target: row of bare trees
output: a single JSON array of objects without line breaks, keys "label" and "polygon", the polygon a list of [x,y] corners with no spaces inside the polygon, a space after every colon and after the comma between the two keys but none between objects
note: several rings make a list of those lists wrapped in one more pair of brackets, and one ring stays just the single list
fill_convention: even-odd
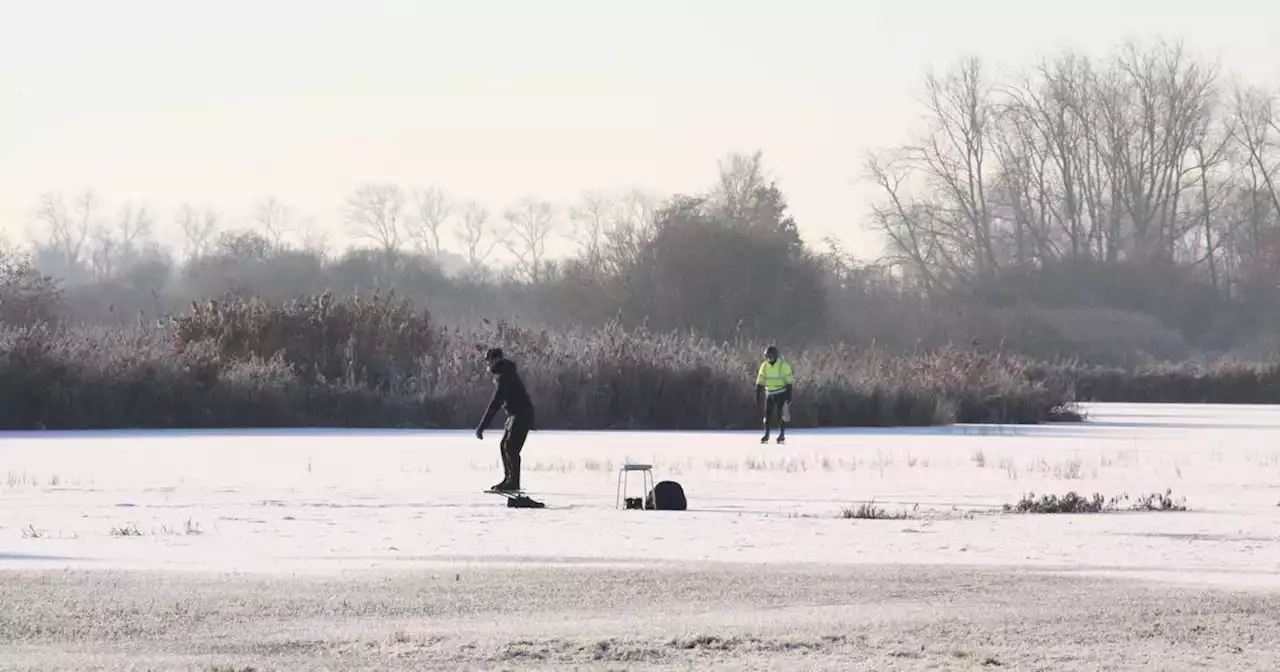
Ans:
[{"label": "row of bare trees", "polygon": [[[767,175],[759,152],[752,155],[731,154],[721,162],[718,179],[705,192],[661,201],[643,191],[587,192],[572,206],[560,209],[545,201],[525,198],[504,212],[502,227],[479,229],[487,221],[484,208],[474,202],[461,203],[461,217],[441,189],[420,190],[408,196],[394,184],[364,184],[347,196],[345,213],[352,232],[378,244],[335,255],[297,243],[295,235],[310,224],[274,197],[256,202],[244,227],[227,227],[219,212],[182,205],[172,220],[184,237],[182,261],[153,242],[149,211],[128,207],[113,221],[95,195],[87,194],[68,209],[52,196],[45,199],[49,237],[42,249],[63,251],[66,261],[90,259],[88,278],[69,282],[62,311],[70,321],[103,324],[132,320],[140,314],[160,314],[197,299],[243,292],[272,300],[329,290],[342,293],[382,286],[423,301],[446,320],[509,315],[550,325],[600,324],[613,319],[674,329],[692,329],[726,339],[761,330],[815,338],[825,323],[822,264],[805,250],[781,191]],[[449,278],[444,242],[450,234],[469,244],[506,245],[516,263],[512,274]],[[99,263],[96,251],[111,252],[118,249],[148,249],[155,259],[120,257],[120,264]],[[75,231],[100,230],[102,239],[121,240],[123,245],[80,247]],[[564,235],[575,247],[567,257],[551,260],[546,256],[554,235]],[[493,238],[466,237],[487,230]]]},{"label": "row of bare trees", "polygon": [[[548,276],[548,246],[562,238],[576,251],[571,263],[585,276],[600,279],[636,260],[641,245],[654,235],[655,217],[661,204],[657,195],[639,187],[613,194],[598,190],[584,192],[576,203],[564,207],[527,195],[493,218],[487,206],[474,199],[454,198],[437,185],[408,190],[393,182],[359,184],[345,199],[340,215],[349,235],[387,254],[413,252],[435,258],[456,253],[470,270],[483,270],[498,248],[509,253],[516,281],[539,283]],[[126,203],[112,218],[102,197],[89,189],[68,198],[55,191],[42,195],[33,217],[41,230],[33,236],[40,267],[71,282],[105,280],[147,255],[169,256],[155,240],[157,215],[147,207]],[[272,248],[290,247],[316,253],[326,252],[329,233],[318,226],[315,215],[302,215],[273,195],[257,200],[239,226],[215,208],[182,203],[172,215],[172,231],[181,235],[181,255],[190,261],[212,253],[220,242],[230,245],[250,231]],[[732,152],[722,159],[711,197],[725,213],[748,219],[759,214],[744,211],[756,203],[755,193],[769,182],[760,151],[750,155]]]},{"label": "row of bare trees", "polygon": [[[168,258],[172,253],[156,240],[158,214],[148,206],[127,202],[111,213],[104,198],[90,188],[69,197],[53,190],[41,195],[33,217],[37,230],[31,236],[38,265],[49,273],[73,283],[105,280],[116,276],[132,267],[156,258]],[[314,217],[296,217],[291,208],[271,195],[256,202],[250,215],[250,228],[271,245],[282,246],[288,234],[297,234],[304,249],[317,250],[324,248],[324,233],[317,228]],[[221,233],[226,233],[224,215],[211,207],[199,208],[184,202],[172,215],[173,228],[182,236],[182,254],[190,260],[211,253]]]},{"label": "row of bare trees", "polygon": [[45,227],[45,240],[36,246],[36,258],[39,265],[54,274],[71,279],[95,279],[108,277],[136,261],[149,251],[155,222],[154,214],[144,206],[127,203],[120,208],[114,217],[103,216],[103,202],[95,192],[87,190],[68,200],[53,192],[41,196],[34,218]]},{"label": "row of bare trees", "polygon": [[991,81],[982,62],[968,58],[943,75],[926,78],[924,104],[929,126],[912,142],[869,157],[866,169],[881,194],[871,211],[871,224],[888,237],[891,259],[925,292],[980,283],[1003,270],[1043,267],[1061,260],[1088,260],[1106,264],[1125,262],[1174,262],[1197,269],[1216,290],[1230,297],[1250,281],[1280,283],[1280,190],[1280,118],[1273,93],[1230,81],[1216,64],[1196,58],[1182,44],[1129,45],[1100,60],[1069,52],[1049,59],[1009,82]]},{"label": "row of bare trees", "polygon": [[357,188],[347,199],[344,217],[353,235],[373,242],[380,249],[389,253],[404,250],[407,244],[420,253],[438,255],[445,249],[444,241],[452,236],[470,268],[480,268],[499,246],[511,254],[517,277],[534,284],[545,278],[549,244],[557,237],[567,238],[578,247],[587,266],[601,271],[636,244],[636,235],[652,221],[657,197],[638,188],[614,197],[599,191],[586,192],[578,204],[562,209],[543,199],[525,197],[504,210],[496,222],[487,208],[475,200],[454,201],[438,186],[408,192],[394,183],[368,183]]},{"label": "row of bare trees", "polygon": [[[369,242],[386,254],[413,252],[433,257],[456,253],[470,270],[484,270],[498,248],[510,252],[515,279],[537,283],[547,275],[549,245],[562,236],[579,249],[581,263],[599,275],[632,257],[653,220],[658,197],[638,188],[614,196],[600,191],[586,192],[577,204],[562,208],[542,199],[527,197],[507,208],[496,222],[486,206],[475,200],[453,200],[439,186],[407,191],[394,183],[371,183],[358,186],[346,199],[341,217],[355,239]],[[109,212],[103,198],[90,189],[68,197],[55,191],[42,195],[33,216],[38,229],[32,236],[39,266],[54,275],[74,283],[108,279],[149,256],[167,256],[171,253],[156,242],[157,214],[147,207],[126,203],[115,214]],[[244,226],[235,227],[223,213],[213,208],[181,204],[172,215],[173,232],[181,235],[181,254],[188,260],[211,254],[221,239],[250,231],[273,248],[289,247],[324,254],[329,238],[313,215],[301,215],[273,195],[255,201]]]}]

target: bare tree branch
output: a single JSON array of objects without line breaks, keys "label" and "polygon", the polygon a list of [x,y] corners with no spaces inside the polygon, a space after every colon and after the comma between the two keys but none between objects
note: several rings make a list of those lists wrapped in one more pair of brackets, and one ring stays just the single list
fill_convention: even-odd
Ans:
[{"label": "bare tree branch", "polygon": [[253,220],[258,229],[274,248],[280,249],[284,235],[294,232],[296,228],[291,222],[292,216],[291,209],[272,194],[256,201],[253,212]]},{"label": "bare tree branch", "polygon": [[615,218],[615,207],[601,191],[584,193],[579,204],[570,209],[571,230],[570,237],[579,250],[579,258],[594,277],[602,277],[606,271],[606,257],[605,248],[608,233]]},{"label": "bare tree branch", "polygon": [[632,189],[623,195],[616,205],[612,226],[605,231],[604,253],[609,268],[615,272],[620,272],[638,262],[643,246],[656,235],[657,197],[652,193],[639,189]]},{"label": "bare tree branch", "polygon": [[415,191],[413,195],[416,225],[410,228],[410,236],[420,251],[437,256],[442,252],[441,235],[443,228],[451,213],[451,207],[445,193],[438,187],[434,186]]},{"label": "bare tree branch", "polygon": [[70,209],[66,207],[62,196],[56,192],[49,192],[42,195],[35,215],[35,219],[46,226],[47,246],[58,258],[58,263],[63,266],[60,273],[71,276],[83,263],[83,249],[97,223],[100,204],[98,197],[90,190],[84,190],[75,198]]},{"label": "bare tree branch", "polygon": [[319,226],[315,216],[307,215],[302,218],[299,224],[300,242],[303,250],[322,257],[326,254],[329,232]]},{"label": "bare tree branch", "polygon": [[372,239],[387,255],[399,251],[401,240],[402,218],[405,199],[402,190],[395,184],[365,184],[355,190],[349,197],[347,202],[346,219],[357,237]]},{"label": "bare tree branch", "polygon": [[762,164],[762,152],[758,151],[749,156],[737,152],[731,153],[719,162],[719,176],[718,189],[713,195],[712,201],[719,205],[731,219],[744,219],[750,210],[756,191],[767,183]]},{"label": "bare tree branch", "polygon": [[179,209],[176,217],[176,221],[184,236],[183,253],[188,260],[201,257],[209,252],[214,238],[218,231],[219,213],[207,207],[202,214],[188,203],[184,203]]},{"label": "bare tree branch", "polygon": [[550,203],[530,197],[526,197],[510,209],[503,216],[509,223],[510,237],[503,242],[506,247],[517,259],[517,270],[529,281],[536,284],[541,281],[546,244],[555,230],[555,213]]},{"label": "bare tree branch", "polygon": [[455,234],[462,246],[469,265],[473,271],[478,271],[497,245],[503,243],[503,237],[499,231],[492,230],[488,222],[489,214],[487,209],[476,200],[469,200],[464,204],[461,223]]}]

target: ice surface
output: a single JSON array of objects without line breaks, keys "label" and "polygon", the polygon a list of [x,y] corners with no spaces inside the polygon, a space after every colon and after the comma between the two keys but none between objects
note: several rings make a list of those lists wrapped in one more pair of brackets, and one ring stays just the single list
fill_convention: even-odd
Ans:
[{"label": "ice surface", "polygon": [[[758,432],[533,432],[525,447],[523,485],[546,509],[511,509],[502,497],[481,492],[501,478],[496,429],[478,442],[470,432],[368,431],[49,432],[0,434],[0,568],[83,568],[319,572],[398,567],[471,557],[527,562],[571,558],[606,563],[672,561],[907,563],[1019,566],[1131,573],[1164,580],[1280,587],[1280,406],[1087,405],[1087,423],[1046,426],[958,426],[928,429],[792,430],[785,446],[758,444]],[[1168,490],[1186,501],[1190,511],[1075,515],[1016,515],[999,511],[1026,493],[1139,495]],[[619,467],[629,461],[651,463],[655,480],[676,480],[685,490],[690,509],[679,513],[615,509]],[[841,508],[872,500],[890,513],[909,511],[908,520],[841,519]],[[628,496],[643,496],[640,473],[630,473]]]}]

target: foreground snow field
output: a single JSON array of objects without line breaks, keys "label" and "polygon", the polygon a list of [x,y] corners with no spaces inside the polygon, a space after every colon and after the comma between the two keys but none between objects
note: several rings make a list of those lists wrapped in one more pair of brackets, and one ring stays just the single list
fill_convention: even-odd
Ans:
[{"label": "foreground snow field", "polygon": [[494,564],[480,562],[392,571],[352,571],[341,575],[225,574],[210,572],[21,571],[5,573],[0,584],[0,670],[381,670],[835,670],[1276,670],[1280,664],[1276,596],[1264,591],[1225,591],[1158,583],[943,566],[704,563],[657,562],[642,567],[586,566],[570,562]]},{"label": "foreground snow field", "polygon": [[[501,477],[494,430],[480,443],[468,432],[345,431],[10,433],[0,438],[0,568],[213,569],[288,572],[397,567],[461,557],[568,558],[602,560],[947,564],[1050,567],[1136,572],[1153,579],[1280,586],[1280,407],[1095,405],[1084,424],[1045,426],[960,426],[932,429],[794,430],[787,445],[758,445],[756,432],[534,432],[524,450],[524,485],[548,509],[508,509],[503,498],[480,492]],[[1107,496],[1171,491],[1189,511],[1060,516],[1006,514],[999,509],[1026,493],[1061,495],[1069,491]],[[675,480],[685,488],[688,512],[615,510],[618,469],[628,461],[653,464],[655,480]],[[890,514],[907,512],[903,520],[842,520],[841,509],[872,500]],[[639,473],[627,477],[629,496],[643,495]]]}]

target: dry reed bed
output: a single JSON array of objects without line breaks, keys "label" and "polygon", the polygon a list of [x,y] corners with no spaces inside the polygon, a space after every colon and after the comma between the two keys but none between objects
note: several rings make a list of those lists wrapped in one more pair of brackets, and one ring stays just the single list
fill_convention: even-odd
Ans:
[{"label": "dry reed bed", "polygon": [[[207,302],[160,323],[116,330],[38,327],[0,332],[0,425],[6,429],[157,428],[305,426],[387,426],[462,428],[474,426],[493,388],[478,356],[485,346],[502,346],[517,362],[537,405],[539,428],[621,428],[701,429],[758,426],[753,385],[763,343],[717,343],[683,334],[607,328],[550,333],[499,324],[466,331],[435,326],[427,312],[391,295],[339,298],[325,294],[275,306],[252,298]],[[780,343],[799,380],[793,421],[798,426],[863,426],[934,425],[955,422],[1043,422],[1069,401],[1069,380],[1021,357],[953,348],[904,355],[833,345],[794,352]]]}]

